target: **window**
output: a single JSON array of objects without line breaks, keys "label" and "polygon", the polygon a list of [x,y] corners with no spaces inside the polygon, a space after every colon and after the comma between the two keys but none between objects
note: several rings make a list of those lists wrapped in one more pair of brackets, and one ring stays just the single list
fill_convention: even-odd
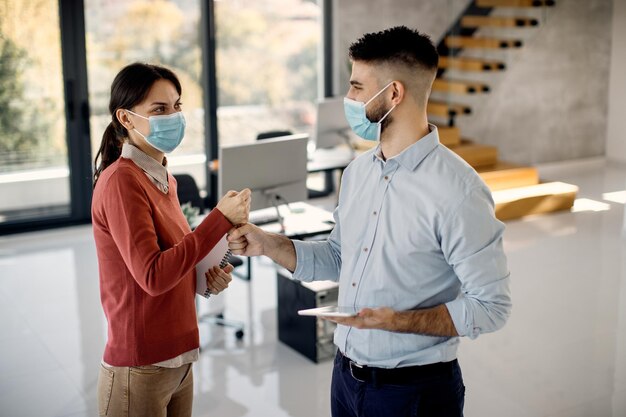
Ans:
[{"label": "window", "polygon": [[68,164],[66,122],[64,105],[58,1],[52,0],[23,0],[0,2],[0,196],[0,225],[5,223],[70,216],[70,178]]},{"label": "window", "polygon": [[216,36],[216,56],[218,99],[218,132],[220,145],[254,141],[259,133],[271,131],[291,131],[295,133],[310,133],[315,120],[315,102],[318,96],[318,66],[321,41],[321,9],[316,0],[224,0],[215,3]]}]

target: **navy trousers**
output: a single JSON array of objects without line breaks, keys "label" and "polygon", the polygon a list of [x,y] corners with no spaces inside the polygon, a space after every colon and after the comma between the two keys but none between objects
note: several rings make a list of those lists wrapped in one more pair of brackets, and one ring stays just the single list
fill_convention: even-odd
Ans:
[{"label": "navy trousers", "polygon": [[391,380],[381,384],[374,380],[359,380],[354,377],[347,360],[338,351],[334,364],[331,388],[331,417],[463,417],[463,412],[465,388],[463,383],[461,371],[457,361],[452,362],[449,367],[441,372],[428,372],[424,375],[417,371],[414,376],[404,376],[398,385]]}]

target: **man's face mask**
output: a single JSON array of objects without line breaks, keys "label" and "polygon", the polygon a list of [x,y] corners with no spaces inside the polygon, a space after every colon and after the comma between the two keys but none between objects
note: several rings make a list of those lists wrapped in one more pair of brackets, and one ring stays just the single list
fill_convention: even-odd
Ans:
[{"label": "man's face mask", "polygon": [[344,100],[344,110],[346,118],[353,132],[362,138],[368,140],[376,141],[380,140],[381,128],[381,123],[391,112],[396,106],[395,104],[378,122],[372,122],[367,118],[366,111],[366,106],[370,103],[390,86],[393,82],[393,81],[389,83],[365,103],[356,101],[345,97]]},{"label": "man's face mask", "polygon": [[186,122],[182,112],[177,112],[167,115],[159,115],[147,117],[140,115],[129,110],[125,110],[132,114],[145,119],[149,121],[150,132],[146,137],[140,132],[133,128],[133,130],[143,137],[151,146],[160,151],[165,153],[169,153],[176,149],[183,140]]}]

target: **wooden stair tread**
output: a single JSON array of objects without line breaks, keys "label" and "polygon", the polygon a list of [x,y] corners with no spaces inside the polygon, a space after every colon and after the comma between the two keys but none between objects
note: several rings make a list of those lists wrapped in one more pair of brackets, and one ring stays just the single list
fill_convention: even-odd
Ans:
[{"label": "wooden stair tread", "polygon": [[482,48],[495,49],[518,48],[522,46],[522,41],[515,39],[503,39],[479,37],[467,36],[449,36],[445,38],[445,44],[450,48]]},{"label": "wooden stair tread", "polygon": [[366,140],[361,138],[357,138],[350,141],[353,147],[357,152],[358,153],[364,152],[373,148],[377,146],[379,143],[378,141],[374,141]]},{"label": "wooden stair tread", "polygon": [[539,184],[509,189],[505,190],[493,191],[492,194],[494,200],[496,217],[501,220],[509,220],[518,218],[529,215],[539,214],[571,209],[574,203],[578,190],[577,186],[561,182],[549,182]]},{"label": "wooden stair tread", "polygon": [[518,7],[522,8],[531,7],[551,7],[555,5],[555,0],[476,0],[476,5],[479,7]]},{"label": "wooden stair tread", "polygon": [[523,27],[536,26],[540,23],[537,19],[525,17],[486,16],[477,16],[469,15],[467,16],[463,16],[460,23],[462,27],[468,28],[491,27],[509,28],[512,27]]},{"label": "wooden stair tread", "polygon": [[[437,125],[440,143],[448,147],[459,145],[461,142],[460,135],[460,131],[458,127],[443,126]],[[353,141],[354,148],[358,151],[365,151],[370,149],[378,145],[378,141],[370,141],[359,138]]]},{"label": "wooden stair tread", "polygon": [[434,79],[432,90],[437,91],[446,92],[460,94],[467,94],[484,93],[489,92],[489,87],[485,84],[478,82],[454,80],[440,78]]},{"label": "wooden stair tread", "polygon": [[475,168],[492,192],[493,191],[538,184],[539,182],[539,176],[536,167],[525,166],[499,161],[494,165]]},{"label": "wooden stair tread", "polygon": [[438,68],[447,69],[457,69],[467,71],[498,71],[503,70],[507,67],[503,62],[499,61],[468,58],[456,58],[444,56],[440,56]]},{"label": "wooden stair tread", "polygon": [[438,101],[434,100],[429,100],[427,107],[427,113],[433,115],[441,117],[447,117],[461,115],[465,114],[466,115],[471,113],[471,108],[465,105]]},{"label": "wooden stair tread", "polygon": [[448,147],[455,146],[461,144],[460,131],[458,127],[443,126],[437,125],[440,143]]},{"label": "wooden stair tread", "polygon": [[468,164],[476,169],[482,167],[495,165],[497,162],[498,152],[496,147],[488,145],[478,144],[463,138],[460,144],[455,146],[450,146],[449,148],[468,163]]}]

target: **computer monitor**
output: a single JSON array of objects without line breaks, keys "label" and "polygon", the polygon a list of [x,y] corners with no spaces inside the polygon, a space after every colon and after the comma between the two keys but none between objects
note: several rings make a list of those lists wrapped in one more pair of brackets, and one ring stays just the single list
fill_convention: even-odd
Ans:
[{"label": "computer monitor", "polygon": [[307,152],[308,134],[295,134],[272,139],[267,139],[252,143],[224,146],[219,148],[219,181],[218,190],[220,198],[229,190],[241,190],[248,187],[253,191],[251,209],[255,210],[274,206],[290,202],[302,201],[307,199]]},{"label": "computer monitor", "polygon": [[349,136],[350,128],[345,116],[344,110],[343,97],[329,97],[318,100],[317,105],[317,117],[314,132],[314,139],[315,149],[332,148],[340,144],[349,143]]}]

